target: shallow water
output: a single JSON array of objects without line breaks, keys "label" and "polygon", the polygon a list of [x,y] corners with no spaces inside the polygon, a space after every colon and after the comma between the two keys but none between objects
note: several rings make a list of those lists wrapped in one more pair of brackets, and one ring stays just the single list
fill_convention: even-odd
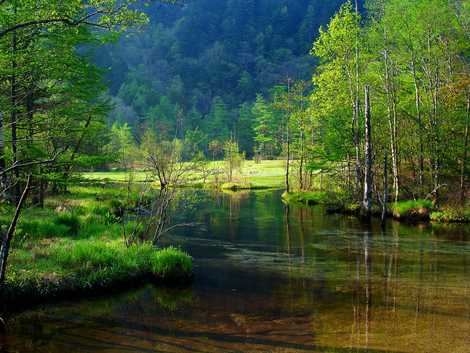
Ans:
[{"label": "shallow water", "polygon": [[389,352],[470,353],[470,227],[406,226],[391,222],[384,232],[376,223],[367,228],[352,217],[325,214],[321,208],[285,207],[280,200],[280,192],[265,192],[224,194],[200,191],[188,192],[180,206],[174,222],[197,222],[197,227],[178,230],[168,241],[187,249],[195,258],[195,282],[187,289],[168,289],[149,286],[128,292],[77,302],[64,302],[29,311],[13,318],[8,336],[0,338],[0,352],[310,352]]}]

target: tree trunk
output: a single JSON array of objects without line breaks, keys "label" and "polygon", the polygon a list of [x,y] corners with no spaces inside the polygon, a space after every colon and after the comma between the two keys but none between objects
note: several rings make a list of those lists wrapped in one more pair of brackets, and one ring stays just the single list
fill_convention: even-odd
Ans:
[{"label": "tree trunk", "polygon": [[390,146],[392,161],[393,179],[394,199],[396,203],[398,201],[399,191],[399,177],[398,158],[397,127],[397,116],[396,101],[394,85],[393,84],[389,64],[388,50],[384,50],[384,54],[385,76],[385,89],[387,96],[388,103],[387,105],[389,125],[390,141]]},{"label": "tree trunk", "polygon": [[4,135],[3,118],[3,114],[4,113],[0,112],[0,200],[4,199],[6,198],[7,180],[7,175],[2,173],[6,169],[5,153],[5,139]]},{"label": "tree trunk", "polygon": [[364,188],[363,207],[364,215],[369,218],[371,216],[372,200],[372,145],[371,118],[370,95],[369,88],[367,85],[365,88],[365,159],[364,182]]},{"label": "tree trunk", "polygon": [[305,189],[304,184],[304,154],[303,137],[303,133],[302,131],[301,142],[301,153],[300,157],[299,174],[299,178],[300,190],[302,191]]},{"label": "tree trunk", "polygon": [[31,176],[29,176],[24,190],[18,202],[14,216],[7,231],[2,240],[0,252],[0,286],[2,286],[4,282],[6,274],[7,263],[10,250],[10,245],[15,232],[18,221],[20,216],[30,188],[30,182]]},{"label": "tree trunk", "polygon": [[[11,106],[11,143],[13,162],[12,160],[13,166],[18,160],[17,135],[17,93],[17,79],[16,75],[17,67],[16,57],[17,47],[17,37],[15,31],[12,38],[12,54],[13,58],[12,61],[11,88],[10,96]],[[14,198],[15,203],[18,203],[21,195],[19,175],[19,169],[15,167],[14,172],[15,177]]]},{"label": "tree trunk", "polygon": [[290,138],[290,126],[291,110],[290,103],[291,105],[290,98],[290,92],[291,94],[290,85],[291,81],[289,77],[288,79],[288,107],[286,123],[286,138],[287,148],[286,169],[285,180],[286,192],[290,193]]},{"label": "tree trunk", "polygon": [[460,187],[460,200],[463,206],[465,202],[466,186],[466,174],[468,154],[469,141],[470,119],[470,87],[469,89],[467,99],[467,111],[465,127],[464,142],[464,146],[462,160],[461,164]]},{"label": "tree trunk", "polygon": [[418,181],[421,196],[423,195],[424,187],[424,154],[423,135],[422,137],[423,132],[423,128],[421,108],[421,97],[417,75],[416,70],[416,65],[413,53],[412,65],[413,77],[415,92],[415,96],[416,116],[418,124],[419,151],[418,160],[419,160]]},{"label": "tree trunk", "polygon": [[383,192],[382,209],[381,222],[383,227],[385,226],[387,213],[388,193],[388,164],[387,151],[385,151],[384,154],[384,164],[383,169],[384,167],[383,186]]},{"label": "tree trunk", "polygon": [[[359,80],[360,72],[360,66],[359,59],[360,55],[359,44],[359,38],[360,37],[356,36],[355,49],[355,90],[354,113],[354,118],[355,124],[353,124],[354,132],[354,137],[355,155],[356,159],[355,161],[356,177],[357,189],[360,190],[361,178],[361,171],[362,169],[360,157],[360,131],[359,127],[360,105],[360,84]],[[355,0],[355,14],[360,17],[358,0]]]}]

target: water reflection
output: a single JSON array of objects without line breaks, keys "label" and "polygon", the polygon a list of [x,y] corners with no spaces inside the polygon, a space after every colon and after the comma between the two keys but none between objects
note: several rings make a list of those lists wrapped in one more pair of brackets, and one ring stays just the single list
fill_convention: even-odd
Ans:
[{"label": "water reflection", "polygon": [[199,222],[203,227],[180,230],[171,239],[192,253],[196,259],[196,281],[192,287],[184,290],[147,287],[130,293],[43,308],[17,316],[9,335],[0,339],[1,352],[253,352],[470,352],[470,237],[467,227],[408,226],[391,222],[384,231],[378,222],[364,228],[355,218],[336,215],[326,215],[321,208],[313,209],[285,206],[279,200],[279,193],[270,192],[225,194],[197,191],[181,197],[176,222]]}]

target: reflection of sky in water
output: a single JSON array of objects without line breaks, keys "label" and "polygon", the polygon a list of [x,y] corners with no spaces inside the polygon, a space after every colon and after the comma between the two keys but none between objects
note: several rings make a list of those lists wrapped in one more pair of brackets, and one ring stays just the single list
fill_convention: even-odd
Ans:
[{"label": "reflection of sky in water", "polygon": [[384,232],[377,223],[366,229],[355,218],[336,215],[325,215],[320,209],[290,208],[287,213],[278,192],[227,194],[197,191],[181,202],[173,222],[198,222],[198,228],[178,229],[169,241],[185,248],[196,258],[196,277],[193,287],[183,290],[147,287],[133,292],[75,303],[64,303],[22,314],[15,319],[9,336],[0,341],[1,352],[295,352],[470,352],[470,227],[406,226],[391,222]]}]

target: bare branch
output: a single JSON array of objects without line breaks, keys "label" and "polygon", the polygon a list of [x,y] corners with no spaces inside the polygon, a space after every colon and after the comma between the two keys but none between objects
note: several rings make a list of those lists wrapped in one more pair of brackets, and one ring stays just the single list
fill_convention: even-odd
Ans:
[{"label": "bare branch", "polygon": [[50,164],[56,161],[60,154],[61,154],[66,151],[65,150],[61,150],[61,151],[56,152],[54,156],[50,159],[46,160],[40,160],[28,162],[24,162],[18,161],[16,162],[11,166],[7,168],[0,171],[0,176],[2,176],[17,169],[34,166],[35,165],[39,165]]}]

